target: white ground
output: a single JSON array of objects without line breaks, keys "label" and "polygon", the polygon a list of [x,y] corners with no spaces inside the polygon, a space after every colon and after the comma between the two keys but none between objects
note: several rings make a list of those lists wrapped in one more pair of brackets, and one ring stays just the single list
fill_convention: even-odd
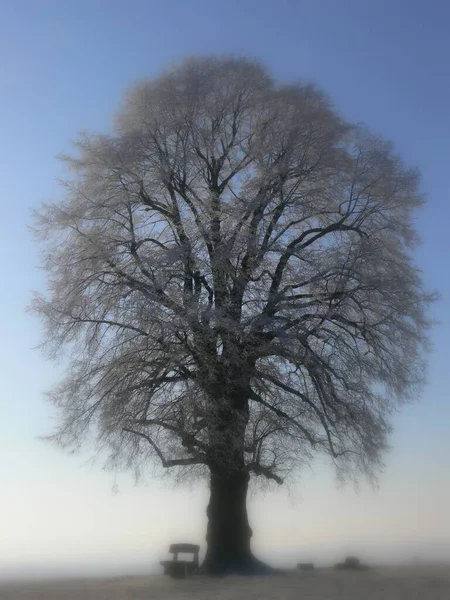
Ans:
[{"label": "white ground", "polygon": [[328,569],[318,569],[314,572],[300,573],[284,576],[257,578],[238,578],[210,579],[195,577],[184,580],[172,580],[163,576],[127,577],[92,580],[72,580],[0,583],[0,600],[122,600],[126,599],[145,600],[336,600],[450,600],[450,567],[420,567],[396,568],[390,567],[361,572],[347,572]]}]

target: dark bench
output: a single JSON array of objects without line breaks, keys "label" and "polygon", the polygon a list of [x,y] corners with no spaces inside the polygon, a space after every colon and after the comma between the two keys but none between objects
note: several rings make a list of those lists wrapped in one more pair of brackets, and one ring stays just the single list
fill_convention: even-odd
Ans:
[{"label": "dark bench", "polygon": [[[183,578],[187,575],[195,573],[199,567],[199,554],[200,546],[192,544],[180,543],[170,545],[169,549],[169,553],[173,554],[173,560],[168,560],[160,561],[160,563],[164,568],[164,574],[168,575],[174,578]],[[178,553],[189,554],[193,554],[193,560],[178,560]]]}]

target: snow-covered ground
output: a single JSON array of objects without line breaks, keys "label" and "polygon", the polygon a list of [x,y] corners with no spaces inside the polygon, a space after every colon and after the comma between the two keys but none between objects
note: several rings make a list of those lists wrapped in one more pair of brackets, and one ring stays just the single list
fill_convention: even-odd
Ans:
[{"label": "snow-covered ground", "polygon": [[127,599],[178,600],[344,600],[448,600],[450,596],[450,566],[432,567],[388,567],[359,572],[318,569],[313,572],[295,573],[291,575],[260,578],[247,578],[233,577],[218,579],[195,577],[184,580],[172,580],[162,576],[136,577],[121,577],[105,579],[23,582],[1,583],[0,588],[0,600],[123,600]]}]

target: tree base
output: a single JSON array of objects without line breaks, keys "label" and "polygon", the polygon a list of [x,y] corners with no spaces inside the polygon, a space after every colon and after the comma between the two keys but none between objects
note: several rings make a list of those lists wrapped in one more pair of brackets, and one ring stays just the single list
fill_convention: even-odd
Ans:
[{"label": "tree base", "polygon": [[281,575],[286,574],[284,570],[269,566],[252,555],[245,559],[232,561],[220,562],[204,561],[199,570],[200,574],[206,575],[212,577],[220,577],[228,575],[255,576],[264,576]]},{"label": "tree base", "polygon": [[273,568],[258,559],[252,554],[250,541],[252,534],[248,519],[246,503],[248,486],[250,477],[247,471],[243,469],[230,473],[211,473],[210,489],[211,493],[207,512],[208,520],[207,537],[207,549],[204,561],[199,572],[208,576],[240,575],[253,576],[282,574],[282,571]]}]

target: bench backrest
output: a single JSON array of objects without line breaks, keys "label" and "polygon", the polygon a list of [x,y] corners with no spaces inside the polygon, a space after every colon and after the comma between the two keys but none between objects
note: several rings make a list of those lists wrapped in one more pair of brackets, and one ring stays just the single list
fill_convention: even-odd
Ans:
[{"label": "bench backrest", "polygon": [[175,554],[174,559],[177,560],[178,553],[190,553],[194,554],[193,562],[198,563],[198,558],[200,547],[199,545],[183,543],[176,544],[171,544],[169,548],[169,553]]}]

